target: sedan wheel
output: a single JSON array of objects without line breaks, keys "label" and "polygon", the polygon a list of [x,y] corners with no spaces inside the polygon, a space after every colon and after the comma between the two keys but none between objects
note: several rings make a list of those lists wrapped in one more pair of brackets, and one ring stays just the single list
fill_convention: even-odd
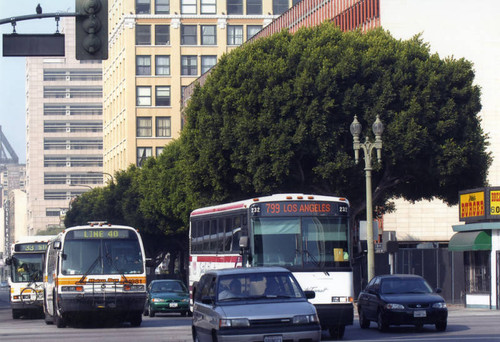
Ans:
[{"label": "sedan wheel", "polygon": [[387,330],[389,326],[387,322],[383,319],[382,312],[380,312],[378,313],[377,326],[378,330],[382,332],[387,331]]},{"label": "sedan wheel", "polygon": [[447,327],[447,321],[440,321],[435,324],[437,332],[438,331],[445,331]]},{"label": "sedan wheel", "polygon": [[359,308],[358,312],[359,318],[359,322],[360,328],[365,329],[369,328],[370,324],[370,321],[367,319],[366,318],[361,308]]}]

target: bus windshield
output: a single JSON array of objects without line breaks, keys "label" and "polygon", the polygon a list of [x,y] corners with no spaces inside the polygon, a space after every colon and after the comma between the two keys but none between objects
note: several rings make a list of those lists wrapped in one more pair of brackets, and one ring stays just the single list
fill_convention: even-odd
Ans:
[{"label": "bus windshield", "polygon": [[38,282],[42,281],[43,261],[44,254],[40,253],[32,253],[28,254],[22,253],[17,253],[12,256],[11,272],[11,276],[12,282]]},{"label": "bus windshield", "polygon": [[306,268],[350,267],[348,244],[349,240],[348,231],[348,217],[308,216],[303,217],[278,217],[252,218],[253,242],[251,248],[251,260],[252,266],[265,266],[278,265],[287,267]]},{"label": "bus windshield", "polygon": [[62,259],[61,273],[64,275],[81,275],[85,274],[90,275],[117,274],[138,274],[143,272],[142,255],[138,239],[132,234],[130,238],[98,239],[100,238],[84,239],[69,239],[65,241]]}]

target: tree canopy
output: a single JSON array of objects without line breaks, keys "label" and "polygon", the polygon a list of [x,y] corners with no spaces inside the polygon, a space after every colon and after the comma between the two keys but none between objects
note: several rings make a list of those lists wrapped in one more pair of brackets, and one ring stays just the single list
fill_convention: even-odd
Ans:
[{"label": "tree canopy", "polygon": [[256,40],[222,57],[202,87],[196,89],[186,110],[188,124],[182,133],[184,156],[189,166],[187,177],[204,202],[211,203],[276,192],[302,192],[340,195],[348,197],[358,213],[364,206],[364,163],[354,165],[352,141],[349,128],[355,114],[363,125],[365,135],[372,135],[370,128],[378,114],[384,124],[382,163],[373,174],[374,199],[380,206],[392,197],[402,197],[411,201],[439,198],[450,204],[458,203],[458,191],[484,185],[491,156],[486,152],[487,140],[480,126],[480,88],[473,84],[474,74],[471,63],[463,59],[442,58],[432,53],[418,35],[406,41],[394,39],[387,31],[379,29],[366,32],[343,32],[329,23],[292,34],[285,31],[265,39]]}]

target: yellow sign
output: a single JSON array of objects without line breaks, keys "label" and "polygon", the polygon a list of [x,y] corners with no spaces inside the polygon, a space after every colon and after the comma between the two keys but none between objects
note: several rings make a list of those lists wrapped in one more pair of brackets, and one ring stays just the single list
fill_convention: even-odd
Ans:
[{"label": "yellow sign", "polygon": [[468,193],[460,195],[460,218],[471,218],[483,216],[485,215],[485,195],[484,190],[480,192]]},{"label": "yellow sign", "polygon": [[494,190],[490,191],[490,214],[492,215],[496,215],[500,216],[500,191],[497,190],[493,191]]}]

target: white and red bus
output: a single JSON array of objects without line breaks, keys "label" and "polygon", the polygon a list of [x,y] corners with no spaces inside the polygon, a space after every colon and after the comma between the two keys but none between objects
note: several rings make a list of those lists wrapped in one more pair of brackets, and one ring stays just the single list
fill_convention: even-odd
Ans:
[{"label": "white and red bus", "polygon": [[25,236],[12,244],[10,256],[5,261],[10,269],[9,281],[10,291],[10,301],[13,319],[19,319],[22,315],[37,314],[42,314],[43,296],[43,268],[45,260],[45,255],[48,243],[54,236]]},{"label": "white and red bus", "polygon": [[144,249],[141,237],[136,229],[128,226],[114,225],[103,223],[89,223],[91,224],[67,228],[48,244],[44,280],[44,305],[45,321],[48,325],[53,323],[59,328],[65,327],[68,322],[77,321],[83,317],[88,319],[92,318],[111,317],[119,321],[128,321],[133,326],[141,325],[146,296],[146,265]]},{"label": "white and red bus", "polygon": [[328,196],[297,194],[279,194],[197,209],[190,214],[190,252],[189,281],[190,289],[195,290],[193,286],[207,270],[234,267],[281,266],[291,270],[303,289],[315,291],[316,297],[310,300],[316,307],[323,329],[328,329],[333,337],[340,338],[344,335],[345,326],[353,324],[353,275],[351,263],[351,241],[349,225],[349,202],[346,198]]}]

